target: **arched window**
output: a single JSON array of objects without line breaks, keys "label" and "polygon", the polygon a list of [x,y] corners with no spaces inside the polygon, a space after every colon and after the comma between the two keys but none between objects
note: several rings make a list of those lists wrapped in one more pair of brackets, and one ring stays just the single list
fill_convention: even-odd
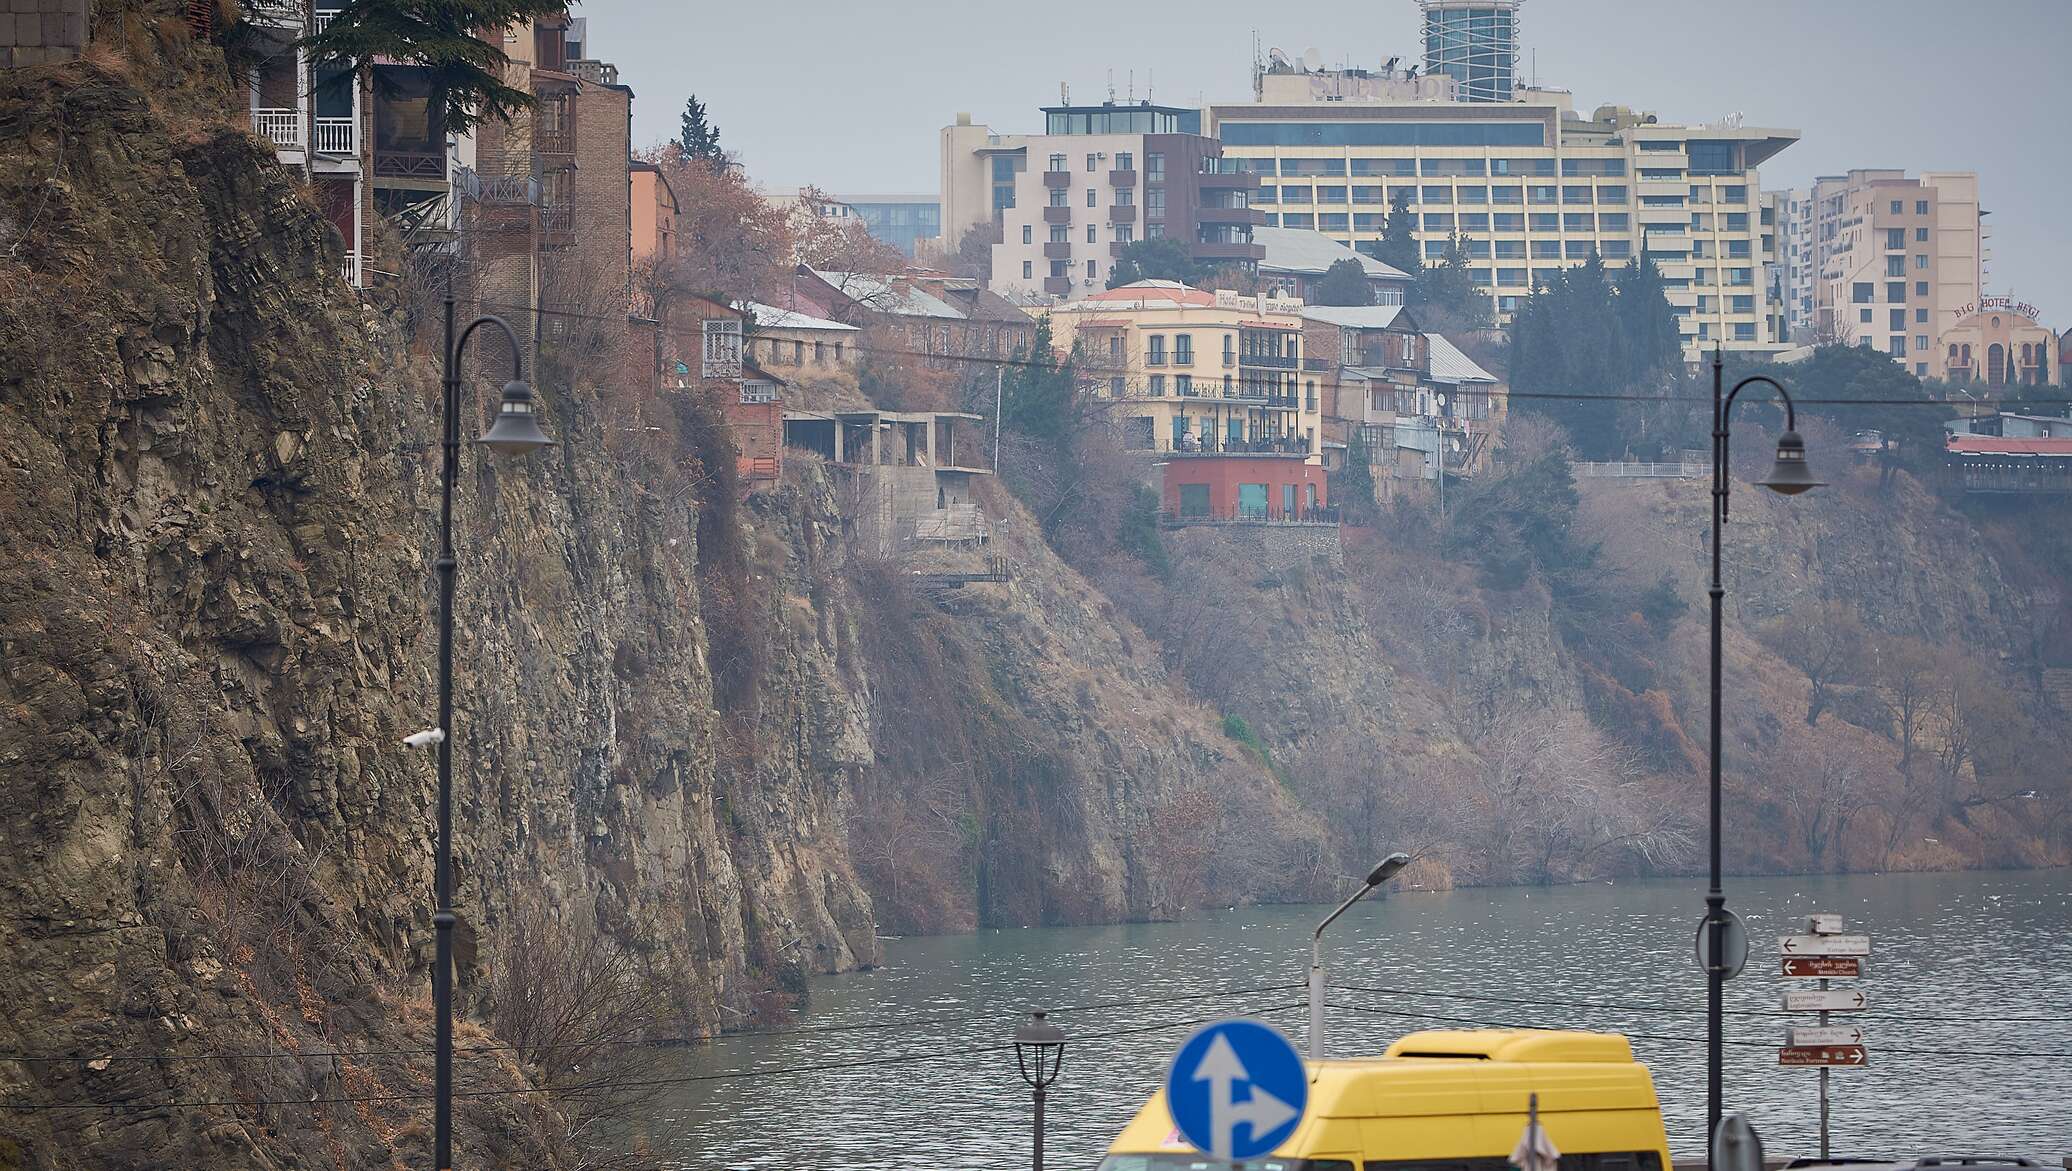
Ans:
[{"label": "arched window", "polygon": [[1960,350],[1958,344],[1953,343],[1948,346],[1948,354],[1946,365],[1954,367],[1960,365]]},{"label": "arched window", "polygon": [[1989,385],[2000,386],[2006,382],[2006,349],[2001,343],[1994,343],[1987,349],[1987,375],[1986,380]]}]

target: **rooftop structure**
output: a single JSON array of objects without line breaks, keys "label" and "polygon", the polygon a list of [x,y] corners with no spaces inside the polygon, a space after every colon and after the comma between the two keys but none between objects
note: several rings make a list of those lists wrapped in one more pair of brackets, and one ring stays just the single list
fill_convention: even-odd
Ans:
[{"label": "rooftop structure", "polygon": [[1518,15],[1521,0],[1418,0],[1423,14],[1423,42],[1426,74],[1444,74],[1455,81],[1457,100],[1468,102],[1506,102],[1512,100],[1517,89]]},{"label": "rooftop structure", "polygon": [[1365,275],[1375,304],[1402,305],[1415,278],[1395,267],[1312,230],[1296,228],[1261,228],[1254,229],[1254,240],[1264,248],[1264,255],[1258,264],[1258,272],[1270,292],[1310,301],[1314,285],[1338,262],[1348,260],[1359,263]]}]

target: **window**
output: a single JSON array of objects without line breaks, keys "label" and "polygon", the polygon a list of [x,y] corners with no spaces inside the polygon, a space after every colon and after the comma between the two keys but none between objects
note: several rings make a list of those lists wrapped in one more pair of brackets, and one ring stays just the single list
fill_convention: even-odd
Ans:
[{"label": "window", "polygon": [[1485,232],[1489,231],[1490,219],[1488,213],[1461,213],[1458,217],[1458,223],[1460,230],[1468,232]]},{"label": "window", "polygon": [[1925,215],[1929,213],[1929,202],[1926,200],[1918,200],[1915,204],[1915,213],[1921,215]]},{"label": "window", "polygon": [[1173,360],[1175,365],[1191,365],[1193,361],[1192,344],[1191,334],[1177,334],[1174,339]]},{"label": "window", "polygon": [[1747,239],[1730,239],[1726,241],[1726,255],[1730,258],[1737,258],[1746,259],[1751,258],[1752,243]]},{"label": "window", "polygon": [[1529,217],[1530,229],[1535,232],[1553,232],[1559,230],[1559,216],[1554,213],[1532,213]]},{"label": "window", "polygon": [[1351,202],[1355,204],[1380,204],[1386,202],[1383,185],[1356,185],[1351,188]]},{"label": "window", "polygon": [[1928,266],[1928,257],[1924,254],[1918,254],[1914,256],[1914,262],[1913,267],[1917,270],[1925,270]]},{"label": "window", "polygon": [[1904,356],[1906,348],[1906,339],[1902,336],[1890,339],[1888,350],[1894,357]]},{"label": "window", "polygon": [[1421,188],[1421,202],[1443,204],[1452,202],[1452,187],[1441,185],[1427,185]]},{"label": "window", "polygon": [[1524,241],[1514,240],[1499,240],[1494,242],[1494,256],[1498,259],[1523,259],[1526,255],[1526,246]]},{"label": "window", "polygon": [[1875,296],[1875,286],[1869,282],[1854,282],[1852,286],[1852,295],[1851,299],[1853,303],[1864,304],[1872,302]]},{"label": "window", "polygon": [[1591,188],[1587,185],[1566,185],[1561,188],[1562,203],[1571,204],[1589,205],[1592,201],[1592,195]]},{"label": "window", "polygon": [[1195,393],[1192,382],[1192,376],[1187,374],[1179,374],[1174,377],[1174,388],[1176,396],[1183,397],[1192,397]]},{"label": "window", "polygon": [[1342,204],[1347,202],[1347,188],[1343,186],[1321,186],[1316,189],[1316,198],[1318,203]]},{"label": "window", "polygon": [[1134,171],[1134,156],[1132,152],[1122,151],[1115,154],[1115,171]]},{"label": "window", "polygon": [[1730,298],[1730,311],[1736,314],[1746,314],[1754,312],[1754,298],[1750,295],[1735,295]]},{"label": "window", "polygon": [[1889,328],[1893,331],[1898,332],[1906,330],[1906,310],[1902,308],[1889,310]]},{"label": "window", "polygon": [[1588,213],[1567,213],[1562,216],[1564,231],[1588,233],[1594,230],[1594,216]]},{"label": "window", "polygon": [[1587,259],[1592,250],[1592,242],[1584,240],[1570,240],[1565,243],[1565,255],[1570,259],[1576,260]]},{"label": "window", "polygon": [[1060,188],[1054,188],[1049,190],[1049,206],[1056,207],[1064,207],[1069,206],[1069,194],[1067,190]]},{"label": "window", "polygon": [[1891,200],[1889,209],[1891,214],[1903,214],[1903,200]]},{"label": "window", "polygon": [[1724,230],[1730,232],[1745,232],[1749,230],[1748,214],[1744,212],[1731,212],[1724,215]]},{"label": "window", "polygon": [[1022,237],[1022,244],[1027,245],[1033,243],[1033,226],[1028,224],[1024,224],[1021,231]]},{"label": "window", "polygon": [[1520,213],[1494,213],[1492,217],[1492,225],[1494,230],[1500,232],[1521,232],[1525,230],[1525,216]]},{"label": "window", "polygon": [[1725,203],[1738,204],[1747,203],[1747,187],[1742,185],[1721,186],[1719,201]]},{"label": "window", "polygon": [[1048,171],[1053,172],[1062,172],[1067,170],[1066,156],[1061,153],[1049,155],[1048,164]]},{"label": "window", "polygon": [[1873,310],[1869,308],[1864,308],[1859,310],[1859,323],[1864,324],[1870,324],[1873,319]]},{"label": "window", "polygon": [[1553,240],[1534,240],[1531,245],[1531,256],[1536,259],[1558,259],[1561,254],[1559,241]]},{"label": "window", "polygon": [[1601,204],[1622,205],[1628,203],[1628,188],[1623,185],[1604,185],[1596,188],[1597,203]]},{"label": "window", "polygon": [[1314,188],[1307,186],[1283,186],[1280,190],[1280,202],[1287,204],[1308,204],[1313,202]]},{"label": "window", "polygon": [[1323,213],[1318,215],[1318,231],[1344,233],[1349,230],[1348,217],[1346,213]]},{"label": "window", "polygon": [[1534,204],[1555,204],[1558,199],[1558,188],[1553,186],[1533,186],[1528,188],[1528,200]]},{"label": "window", "polygon": [[1352,217],[1354,231],[1362,233],[1378,233],[1385,230],[1385,217],[1378,213],[1355,213]]},{"label": "window", "polygon": [[1599,230],[1603,232],[1625,232],[1630,231],[1630,216],[1626,213],[1603,213],[1598,216]]},{"label": "window", "polygon": [[1426,213],[1423,217],[1423,226],[1426,231],[1452,231],[1454,227],[1454,216],[1450,213]]},{"label": "window", "polygon": [[1726,284],[1732,286],[1749,286],[1753,284],[1753,271],[1749,268],[1731,268],[1724,270]]},{"label": "window", "polygon": [[1428,176],[1482,176],[1485,172],[1485,162],[1479,159],[1454,159],[1428,158],[1421,161],[1421,173]]},{"label": "window", "polygon": [[[1147,392],[1150,397],[1164,397],[1166,379],[1163,374],[1153,374],[1147,378]],[[1177,418],[1175,422],[1176,428],[1182,424]]]},{"label": "window", "polygon": [[742,366],[742,322],[737,318],[707,318],[702,323],[702,354],[701,371],[704,378],[739,378]]},{"label": "window", "polygon": [[1915,285],[1915,296],[1924,297],[1928,295],[1928,283],[1925,281],[1918,281]]},{"label": "window", "polygon": [[1900,276],[1905,274],[1905,256],[1894,255],[1886,257],[1886,276]]},{"label": "window", "polygon": [[1917,323],[1926,323],[1928,320],[1928,310],[1925,308],[1916,308],[1914,311],[1914,321]]},{"label": "window", "polygon": [[1086,207],[1093,208],[1097,206],[1097,189],[1090,187],[1086,191]]},{"label": "window", "polygon": [[[1146,191],[1145,196],[1146,215],[1148,219],[1163,219],[1166,208],[1166,194],[1164,188],[1151,188]],[[1154,154],[1152,158],[1160,157]]]},{"label": "window", "polygon": [[1134,188],[1123,187],[1115,190],[1115,206],[1134,206]]},{"label": "window", "polygon": [[1755,324],[1743,322],[1733,324],[1733,339],[1739,341],[1755,341]]},{"label": "window", "polygon": [[1463,185],[1455,188],[1455,198],[1458,203],[1471,204],[1483,204],[1488,202],[1488,188],[1481,185]]},{"label": "window", "polygon": [[1929,238],[1929,229],[1925,227],[1918,227],[1915,229],[1914,240],[1917,242],[1927,242]]},{"label": "window", "polygon": [[1422,243],[1423,256],[1427,259],[1437,259],[1445,256],[1448,246],[1448,242],[1441,240],[1427,240]]},{"label": "window", "polygon": [[[1146,239],[1157,239],[1165,237],[1165,228],[1162,222],[1151,222],[1146,224]],[[1163,211],[1161,199],[1160,214]]]},{"label": "window", "polygon": [[1113,230],[1115,243],[1127,245],[1134,242],[1134,225],[1123,224],[1114,226]]},{"label": "window", "polygon": [[1886,228],[1886,234],[1885,249],[1890,250],[1904,250],[1906,233],[1903,227]]},{"label": "window", "polygon": [[1069,243],[1069,229],[1065,224],[1050,225],[1049,242],[1060,244]]},{"label": "window", "polygon": [[1886,290],[1886,301],[1896,303],[1903,302],[1906,298],[1906,281],[1896,281],[1888,282]]},{"label": "window", "polygon": [[1154,366],[1164,365],[1166,360],[1166,341],[1163,335],[1153,334],[1147,336],[1147,347],[1146,364]]},{"label": "window", "polygon": [[1914,335],[1914,342],[1913,349],[1918,352],[1926,351],[1929,340],[1926,335]]},{"label": "window", "polygon": [[1480,259],[1489,259],[1491,255],[1491,243],[1486,239],[1469,239],[1464,242],[1466,255],[1471,258]]},{"label": "window", "polygon": [[1632,254],[1632,245],[1630,240],[1602,240],[1600,247],[1602,257],[1607,260],[1625,260],[1630,258]]},{"label": "window", "polygon": [[1310,229],[1314,227],[1314,215],[1307,213],[1290,213],[1282,216],[1282,227]]},{"label": "window", "polygon": [[1090,174],[1097,170],[1100,155],[1093,153],[1086,154],[1086,169]]},{"label": "window", "polygon": [[1033,279],[1033,261],[1024,260],[1022,264],[1022,277],[1025,281]]},{"label": "window", "polygon": [[1146,157],[1147,167],[1147,183],[1162,183],[1165,178],[1165,155],[1160,152],[1148,152]]},{"label": "window", "polygon": [[1496,270],[1497,278],[1497,284],[1501,287],[1523,287],[1526,283],[1526,270],[1522,268],[1508,267],[1501,267]]},{"label": "window", "polygon": [[1503,205],[1515,205],[1523,203],[1523,188],[1518,186],[1495,186],[1490,188],[1491,198],[1492,203]]}]

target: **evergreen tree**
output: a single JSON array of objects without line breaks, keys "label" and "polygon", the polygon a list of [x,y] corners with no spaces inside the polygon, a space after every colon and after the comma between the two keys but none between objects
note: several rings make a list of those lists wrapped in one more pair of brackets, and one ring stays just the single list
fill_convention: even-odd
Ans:
[{"label": "evergreen tree", "polygon": [[1682,362],[1682,344],[1675,315],[1666,298],[1665,286],[1659,270],[1650,256],[1644,252],[1622,269],[1615,281],[1620,325],[1625,341],[1628,375],[1638,382]]},{"label": "evergreen tree", "polygon": [[1073,415],[1074,376],[1070,364],[1060,360],[1055,350],[1053,334],[1048,316],[1038,318],[1032,345],[1025,351],[1018,351],[1002,383],[1001,421],[1004,427],[1026,436],[1068,446],[1076,424]]},{"label": "evergreen tree", "polygon": [[1327,476],[1330,502],[1354,520],[1364,520],[1373,517],[1377,506],[1376,487],[1370,462],[1372,457],[1364,427],[1356,423],[1350,427],[1343,467]]},{"label": "evergreen tree", "polygon": [[1136,241],[1126,247],[1113,266],[1106,287],[1112,289],[1141,280],[1160,279],[1192,285],[1200,278],[1199,269],[1180,240],[1169,236]]},{"label": "evergreen tree", "polygon": [[1488,327],[1493,317],[1489,296],[1478,287],[1469,266],[1464,236],[1456,235],[1449,243],[1440,263],[1422,271],[1417,286],[1418,302],[1431,308],[1430,321],[1442,331],[1449,328],[1475,329]]},{"label": "evergreen tree", "polygon": [[1386,219],[1383,236],[1371,251],[1375,257],[1416,279],[1423,268],[1418,243],[1414,235],[1417,224],[1415,214],[1409,211],[1410,188],[1398,187],[1390,193],[1390,210]]},{"label": "evergreen tree", "polygon": [[[347,0],[323,30],[299,41],[317,74],[329,67],[344,67],[357,78],[368,75],[375,60],[424,67],[429,84],[430,108],[440,115],[445,133],[464,133],[490,120],[507,121],[515,114],[533,107],[535,100],[530,92],[505,84],[503,78],[510,61],[499,46],[500,39],[477,36],[477,30],[503,28],[538,18],[559,16],[567,10],[567,0]],[[378,84],[384,84],[386,75],[374,74]]]},{"label": "evergreen tree", "polygon": [[706,107],[693,94],[688,98],[681,119],[681,129],[676,144],[685,157],[705,161],[716,170],[724,169],[726,159],[720,143],[720,129],[708,120]]},{"label": "evergreen tree", "polygon": [[1343,259],[1332,263],[1313,291],[1313,302],[1320,305],[1335,306],[1364,306],[1372,304],[1372,292],[1362,265],[1356,259]]}]

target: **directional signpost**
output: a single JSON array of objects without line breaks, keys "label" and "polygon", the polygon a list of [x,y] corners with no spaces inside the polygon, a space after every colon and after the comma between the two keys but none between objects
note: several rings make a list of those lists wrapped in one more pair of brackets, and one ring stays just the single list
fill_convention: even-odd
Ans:
[{"label": "directional signpost", "polygon": [[1788,1027],[1787,1044],[1779,1049],[1779,1066],[1795,1068],[1819,1068],[1820,1158],[1829,1158],[1829,1069],[1836,1066],[1859,1067],[1869,1064],[1861,1028],[1829,1024],[1829,1013],[1863,1011],[1867,997],[1859,990],[1829,988],[1829,978],[1860,978],[1865,957],[1870,955],[1871,941],[1867,934],[1844,934],[1841,915],[1823,912],[1809,917],[1806,934],[1779,936],[1781,972],[1786,979],[1819,979],[1818,990],[1786,989],[1782,1005],[1787,1012],[1817,1013],[1818,1025]]},{"label": "directional signpost", "polygon": [[1180,1136],[1199,1151],[1224,1161],[1251,1160],[1270,1152],[1293,1135],[1307,1106],[1308,1076],[1299,1054],[1280,1032],[1262,1023],[1246,1019],[1229,1019],[1202,1027],[1182,1045],[1167,1074],[1167,1105]]}]

